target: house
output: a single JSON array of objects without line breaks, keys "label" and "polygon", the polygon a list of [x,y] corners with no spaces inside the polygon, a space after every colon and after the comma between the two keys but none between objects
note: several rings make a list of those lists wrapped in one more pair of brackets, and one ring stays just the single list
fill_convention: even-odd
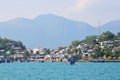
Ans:
[{"label": "house", "polygon": [[21,60],[20,61],[25,58],[24,57],[22,54],[14,54],[14,56],[13,56],[15,61]]},{"label": "house", "polygon": [[103,41],[105,42],[100,42],[101,48],[114,46],[114,41]]},{"label": "house", "polygon": [[21,47],[14,47],[12,48],[15,53],[19,54],[20,53],[24,53]]},{"label": "house", "polygon": [[4,49],[0,49],[1,54],[2,53],[6,51]]},{"label": "house", "polygon": [[47,52],[45,48],[37,48],[33,49],[33,54],[41,54],[42,55],[47,54]]},{"label": "house", "polygon": [[51,62],[52,60],[52,59],[51,55],[47,54],[46,56],[45,54],[44,60],[48,62]]}]

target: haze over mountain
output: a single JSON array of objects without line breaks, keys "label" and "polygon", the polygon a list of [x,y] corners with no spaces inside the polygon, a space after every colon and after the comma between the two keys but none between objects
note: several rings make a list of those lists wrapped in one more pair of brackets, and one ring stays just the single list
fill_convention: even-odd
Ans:
[{"label": "haze over mountain", "polygon": [[109,31],[110,31],[116,34],[118,32],[120,32],[120,20],[114,20],[112,21],[111,21],[101,26],[101,30],[102,32]]},{"label": "haze over mountain", "polygon": [[[82,22],[75,21],[67,19],[63,17],[51,14],[44,14],[46,15],[42,15],[35,17],[37,18],[32,19],[20,18],[13,19],[6,22],[4,22],[0,23],[0,36],[2,37],[6,37],[11,39],[18,40],[22,41],[28,48],[42,47],[53,48],[57,48],[59,46],[66,46],[70,45],[73,40],[81,40],[85,38],[85,37],[90,35],[94,35],[98,34],[98,28],[96,28],[86,23]],[[101,27],[101,32],[107,30],[105,31],[109,30],[116,33],[118,31],[119,33],[120,27],[120,22],[119,20],[117,21],[113,21],[102,26]]]}]

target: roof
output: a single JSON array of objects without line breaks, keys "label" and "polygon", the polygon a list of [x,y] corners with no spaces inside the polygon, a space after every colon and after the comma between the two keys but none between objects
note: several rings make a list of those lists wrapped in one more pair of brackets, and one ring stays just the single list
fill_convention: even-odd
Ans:
[{"label": "roof", "polygon": [[14,54],[14,57],[25,57],[21,54]]},{"label": "roof", "polygon": [[23,48],[19,47],[15,47],[12,49],[17,50],[21,50]]}]

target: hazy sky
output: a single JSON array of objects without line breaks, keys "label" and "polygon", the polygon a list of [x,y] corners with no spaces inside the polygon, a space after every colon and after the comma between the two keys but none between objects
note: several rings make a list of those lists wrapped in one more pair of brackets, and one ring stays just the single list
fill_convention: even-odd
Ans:
[{"label": "hazy sky", "polygon": [[103,24],[110,21],[115,20],[116,20],[120,19],[120,0],[0,0],[0,22],[6,21],[17,17],[33,18],[41,14],[45,14],[50,13],[66,17],[67,18],[79,21],[83,21],[88,23],[94,26],[97,26],[100,19],[101,23],[102,24]]}]

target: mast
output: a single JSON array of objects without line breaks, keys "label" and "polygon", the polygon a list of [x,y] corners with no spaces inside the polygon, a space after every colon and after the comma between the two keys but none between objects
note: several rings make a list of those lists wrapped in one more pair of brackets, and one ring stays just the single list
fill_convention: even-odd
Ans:
[{"label": "mast", "polygon": [[99,31],[98,35],[100,38],[101,33],[101,29],[100,20],[98,22],[98,33]]},{"label": "mast", "polygon": [[97,36],[96,41],[99,41],[100,39],[101,31],[100,20],[98,22],[98,38]]}]

